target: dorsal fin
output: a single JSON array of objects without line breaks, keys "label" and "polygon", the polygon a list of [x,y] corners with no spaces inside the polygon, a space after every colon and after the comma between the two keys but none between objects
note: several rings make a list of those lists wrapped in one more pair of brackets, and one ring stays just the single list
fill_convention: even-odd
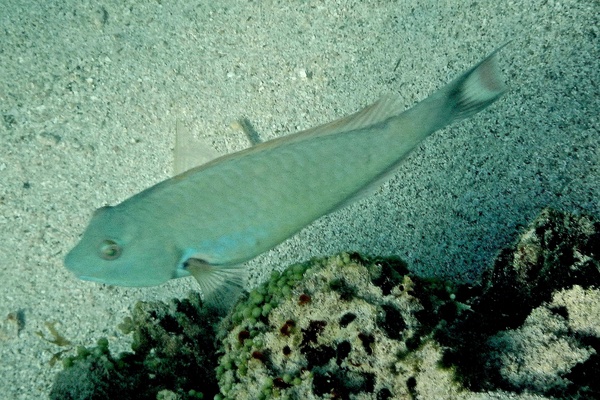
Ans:
[{"label": "dorsal fin", "polygon": [[367,127],[384,121],[403,112],[405,108],[399,95],[384,95],[374,103],[355,113],[323,125],[306,130],[301,133],[304,135],[317,136],[334,134],[351,131]]},{"label": "dorsal fin", "polygon": [[202,165],[220,156],[210,144],[194,138],[187,126],[181,120],[176,120],[176,128],[173,170],[175,176],[197,166]]}]

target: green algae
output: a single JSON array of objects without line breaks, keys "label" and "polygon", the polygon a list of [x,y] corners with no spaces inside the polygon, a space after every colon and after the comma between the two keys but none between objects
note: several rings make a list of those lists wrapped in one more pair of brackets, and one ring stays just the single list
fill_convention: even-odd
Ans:
[{"label": "green algae", "polygon": [[[350,393],[384,397],[386,393],[396,396],[408,395],[410,391],[402,381],[391,377],[399,373],[393,365],[411,352],[424,345],[449,308],[459,313],[460,307],[447,305],[455,302],[448,283],[432,279],[425,280],[409,275],[405,263],[397,259],[367,259],[355,254],[343,254],[293,266],[281,273],[273,273],[268,282],[255,289],[237,305],[232,316],[233,327],[229,327],[222,340],[223,346],[217,376],[223,399],[248,398],[316,398],[331,396],[347,398]],[[425,323],[421,323],[415,316],[424,309],[423,304],[427,304]],[[267,312],[258,313],[265,305],[269,305]],[[414,377],[409,373],[406,379]]]},{"label": "green algae", "polygon": [[213,311],[203,307],[199,295],[193,293],[189,299],[173,300],[169,303],[157,302],[137,302],[130,316],[119,326],[124,332],[133,334],[132,351],[113,356],[109,350],[109,341],[105,338],[98,340],[97,345],[92,347],[77,347],[77,354],[63,360],[64,370],[58,374],[50,395],[50,399],[59,399],[154,398],[167,396],[168,391],[180,399],[197,399],[207,395],[212,398],[218,391],[214,373],[216,362],[214,338],[218,317]]},{"label": "green algae", "polygon": [[[513,248],[503,251],[480,285],[462,285],[439,279],[425,279],[410,273],[402,260],[364,257],[345,253],[292,266],[281,272],[273,272],[268,280],[242,298],[218,326],[219,316],[202,307],[198,294],[187,300],[136,304],[132,316],[119,325],[122,332],[134,335],[133,352],[112,356],[105,338],[94,347],[77,349],[77,355],[64,359],[65,370],[58,376],[51,399],[137,398],[178,399],[208,398],[225,399],[249,398],[254,399],[391,398],[437,398],[452,399],[569,397],[574,399],[599,397],[600,391],[595,378],[598,371],[600,323],[589,316],[597,314],[600,292],[596,289],[600,268],[598,245],[600,223],[586,216],[571,216],[546,210],[530,225]],[[539,361],[547,358],[547,375],[540,376]],[[556,344],[565,345],[570,351],[562,351]]]}]

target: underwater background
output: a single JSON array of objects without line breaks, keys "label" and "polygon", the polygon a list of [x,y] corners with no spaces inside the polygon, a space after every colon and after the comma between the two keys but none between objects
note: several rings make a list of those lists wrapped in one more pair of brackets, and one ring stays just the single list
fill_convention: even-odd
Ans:
[{"label": "underwater background", "polygon": [[237,121],[246,117],[264,141],[323,123],[359,110],[388,92],[402,95],[408,108],[462,72],[498,46],[511,40],[499,57],[509,91],[497,103],[475,117],[435,133],[408,157],[398,172],[373,195],[321,219],[275,249],[248,263],[251,288],[292,263],[349,250],[375,256],[399,256],[414,274],[475,283],[491,268],[498,251],[516,241],[520,233],[546,206],[576,214],[600,215],[599,132],[600,90],[598,1],[448,2],[424,1],[210,1],[0,2],[0,240],[0,392],[5,399],[47,398],[61,363],[55,361],[106,336],[114,353],[128,349],[132,339],[117,328],[138,300],[165,300],[186,295],[198,285],[188,278],[152,288],[117,288],[79,281],[64,268],[62,258],[76,242],[95,208],[118,202],[170,176],[176,125],[181,124],[214,151],[223,155],[250,146]]}]

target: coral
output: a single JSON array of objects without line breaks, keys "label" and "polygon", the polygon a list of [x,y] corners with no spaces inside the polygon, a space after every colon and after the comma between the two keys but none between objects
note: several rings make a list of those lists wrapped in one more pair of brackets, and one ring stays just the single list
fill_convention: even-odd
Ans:
[{"label": "coral", "polygon": [[215,347],[214,342],[215,334],[214,327],[218,319],[212,311],[202,307],[199,295],[193,293],[188,300],[173,300],[168,304],[161,302],[137,302],[131,316],[120,326],[126,333],[133,333],[132,353],[124,353],[115,358],[109,353],[108,340],[100,339],[97,346],[89,349],[80,347],[76,355],[63,360],[64,370],[58,374],[50,395],[50,399],[95,399],[118,398],[122,399],[153,398],[169,398],[169,392],[178,399],[201,399],[203,394],[212,397],[217,391],[214,369],[216,365]]},{"label": "coral", "polygon": [[282,274],[274,273],[269,281],[251,292],[246,301],[238,304],[232,316],[235,325],[222,341],[224,354],[217,370],[221,392],[225,398],[351,398],[407,398],[421,391],[422,382],[432,379],[447,383],[430,394],[448,397],[461,391],[460,385],[453,383],[449,372],[436,367],[441,355],[440,347],[430,339],[434,329],[464,310],[453,298],[455,288],[441,281],[420,279],[410,275],[401,260],[364,259],[357,255],[342,254],[307,264],[293,266]]},{"label": "coral", "polygon": [[[497,367],[501,378],[516,390],[525,390],[558,395],[562,397],[570,393],[573,383],[568,373],[581,361],[589,359],[595,352],[592,346],[586,345],[581,336],[583,332],[574,332],[569,327],[569,309],[564,307],[564,313],[559,310],[559,305],[554,301],[533,310],[522,325],[518,328],[499,332],[488,340],[489,352],[488,363]],[[581,287],[577,286],[572,289],[559,292],[554,297],[558,299],[582,291]],[[593,290],[593,296],[597,298],[600,292]],[[594,319],[598,321],[598,310]],[[599,305],[596,299],[595,308]],[[584,303],[584,308],[590,303]],[[579,303],[575,308],[579,308]],[[585,328],[595,328],[590,326]]]},{"label": "coral", "polygon": [[[471,312],[460,317],[446,330],[437,332],[436,338],[445,348],[444,364],[455,366],[466,387],[475,391],[501,389],[519,393],[525,391],[547,396],[578,398],[600,397],[600,387],[593,377],[599,374],[600,335],[596,327],[600,325],[600,310],[598,302],[600,277],[600,223],[589,216],[578,216],[546,209],[524,230],[515,246],[502,251],[494,266],[484,278],[481,289],[482,293],[470,300]],[[581,295],[574,299],[576,292]]]},{"label": "coral", "polygon": [[593,377],[599,373],[599,355],[600,293],[596,288],[600,280],[600,224],[591,218],[545,210],[522,234],[515,246],[502,252],[479,286],[456,285],[440,280],[428,280],[413,276],[399,260],[369,259],[345,254],[292,267],[281,274],[274,273],[268,282],[254,290],[244,302],[238,304],[232,316],[233,327],[222,340],[224,353],[217,371],[222,398],[339,398],[343,399],[430,398],[461,399],[492,398],[546,398],[550,396],[577,398],[599,397],[600,389]]},{"label": "coral", "polygon": [[513,247],[503,250],[479,285],[456,284],[439,279],[425,279],[411,274],[404,263],[397,259],[371,258],[345,253],[292,266],[281,272],[273,272],[269,280],[244,296],[219,326],[217,314],[203,307],[197,294],[188,300],[137,304],[131,317],[121,327],[134,335],[133,352],[113,357],[104,338],[92,349],[80,348],[77,355],[64,360],[65,370],[58,376],[51,394],[51,399],[149,398],[168,399],[214,398],[219,399],[396,399],[437,398],[462,400],[497,399],[600,398],[600,305],[600,223],[590,217],[545,210],[526,228]]}]

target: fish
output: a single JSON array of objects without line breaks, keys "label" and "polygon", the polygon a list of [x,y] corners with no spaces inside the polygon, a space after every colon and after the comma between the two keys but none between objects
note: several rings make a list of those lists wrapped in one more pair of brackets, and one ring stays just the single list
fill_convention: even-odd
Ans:
[{"label": "fish", "polygon": [[273,248],[319,218],[369,194],[395,172],[409,153],[431,134],[449,124],[471,116],[495,102],[506,90],[497,60],[501,46],[459,77],[407,110],[400,95],[385,96],[371,105],[351,115],[310,129],[257,144],[244,150],[223,156],[174,176],[140,192],[114,206],[105,206],[95,211],[80,240],[65,257],[64,265],[80,279],[111,285],[137,287],[159,285],[172,279],[191,276],[196,279],[205,298],[217,303],[245,284],[246,268],[244,263]]}]

